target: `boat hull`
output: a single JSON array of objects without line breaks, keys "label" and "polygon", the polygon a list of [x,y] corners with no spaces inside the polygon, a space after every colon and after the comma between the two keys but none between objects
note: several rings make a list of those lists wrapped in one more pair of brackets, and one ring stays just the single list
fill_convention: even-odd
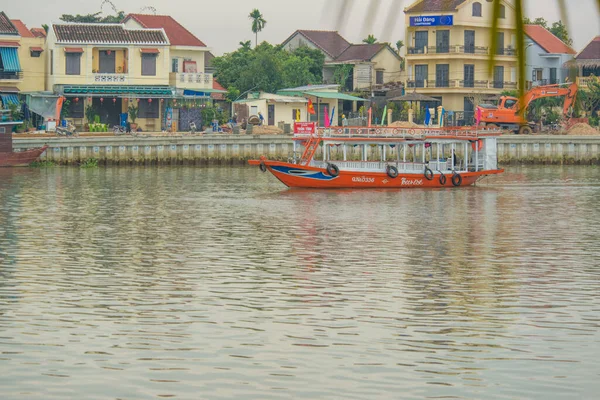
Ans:
[{"label": "boat hull", "polygon": [[270,172],[285,185],[291,188],[397,188],[448,188],[473,185],[480,178],[489,175],[500,174],[504,170],[497,170],[459,173],[460,177],[453,179],[453,174],[445,174],[445,183],[440,173],[435,173],[430,181],[424,174],[406,173],[399,173],[397,177],[393,178],[382,172],[341,171],[335,177],[328,174],[325,169],[283,162],[264,160],[250,160],[250,165],[260,166],[261,162],[265,165],[266,170]]},{"label": "boat hull", "polygon": [[0,167],[14,167],[27,166],[37,159],[49,146],[44,146],[41,148],[35,149],[19,152],[0,152]]}]

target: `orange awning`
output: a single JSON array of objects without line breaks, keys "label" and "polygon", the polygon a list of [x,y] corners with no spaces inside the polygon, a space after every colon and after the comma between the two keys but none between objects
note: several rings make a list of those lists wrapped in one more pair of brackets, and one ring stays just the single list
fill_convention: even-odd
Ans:
[{"label": "orange awning", "polygon": [[20,47],[20,45],[18,42],[14,41],[0,41],[0,47]]},{"label": "orange awning", "polygon": [[63,50],[67,53],[83,53],[83,48],[72,48],[68,47]]},{"label": "orange awning", "polygon": [[141,51],[141,53],[150,54],[158,54],[161,52],[156,48],[142,48]]},{"label": "orange awning", "polygon": [[41,47],[30,47],[30,51],[41,52],[42,52],[45,50]]}]

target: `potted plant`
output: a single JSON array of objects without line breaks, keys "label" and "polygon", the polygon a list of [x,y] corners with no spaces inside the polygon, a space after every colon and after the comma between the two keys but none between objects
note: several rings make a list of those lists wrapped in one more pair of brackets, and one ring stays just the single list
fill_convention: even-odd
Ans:
[{"label": "potted plant", "polygon": [[85,109],[84,113],[87,120],[87,125],[88,125],[87,129],[91,132],[93,132],[93,125],[95,121],[96,113],[94,108],[90,103],[89,105],[85,107]]},{"label": "potted plant", "polygon": [[137,107],[133,105],[129,105],[128,109],[128,113],[131,120],[131,124],[130,125],[132,130],[136,130],[137,129],[137,125],[135,122],[138,116],[138,107]]}]

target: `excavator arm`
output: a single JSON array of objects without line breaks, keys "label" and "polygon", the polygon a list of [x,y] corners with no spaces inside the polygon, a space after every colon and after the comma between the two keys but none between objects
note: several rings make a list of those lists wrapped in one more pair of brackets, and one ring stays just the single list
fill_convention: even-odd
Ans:
[{"label": "excavator arm", "polygon": [[532,89],[525,94],[524,100],[525,108],[528,108],[531,102],[540,98],[565,96],[563,107],[563,111],[564,115],[568,115],[570,110],[574,103],[576,94],[578,90],[576,83],[571,83],[569,84],[540,86]]}]

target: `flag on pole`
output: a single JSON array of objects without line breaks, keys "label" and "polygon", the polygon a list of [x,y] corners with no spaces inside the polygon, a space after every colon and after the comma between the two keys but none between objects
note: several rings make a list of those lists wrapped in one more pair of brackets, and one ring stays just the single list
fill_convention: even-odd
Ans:
[{"label": "flag on pole", "polygon": [[381,122],[381,126],[384,126],[385,125],[387,110],[387,103],[384,108]]},{"label": "flag on pole", "polygon": [[446,112],[446,111],[442,106],[441,111],[439,117],[439,127],[443,127],[444,125],[444,116]]},{"label": "flag on pole", "polygon": [[431,115],[430,109],[428,108],[426,108],[425,118],[424,123],[426,126],[429,126],[432,118]]},{"label": "flag on pole", "polygon": [[372,108],[371,106],[368,110],[368,127],[371,127],[372,113]]},{"label": "flag on pole", "polygon": [[308,99],[308,113],[313,115],[316,114],[313,103],[311,99]]},{"label": "flag on pole", "polygon": [[332,108],[331,116],[329,122],[330,126],[333,125],[333,121],[335,112],[335,106],[333,107]]},{"label": "flag on pole", "polygon": [[324,125],[326,128],[330,127],[329,119],[328,114],[328,110],[326,105],[324,108]]}]

